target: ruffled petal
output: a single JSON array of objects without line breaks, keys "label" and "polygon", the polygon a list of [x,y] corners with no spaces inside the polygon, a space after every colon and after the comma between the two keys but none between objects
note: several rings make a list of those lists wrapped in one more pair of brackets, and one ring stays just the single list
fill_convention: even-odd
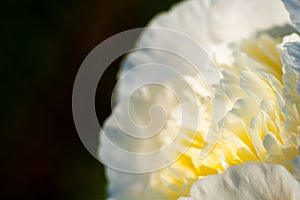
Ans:
[{"label": "ruffled petal", "polygon": [[260,164],[248,163],[242,165],[230,167],[224,173],[217,175],[212,175],[198,181],[192,186],[191,193],[191,197],[183,197],[178,199],[183,200],[219,200],[220,198],[228,200],[238,200],[242,199],[251,200],[261,199],[268,200],[277,200],[281,199],[290,200],[295,200],[300,199],[300,185],[286,169],[280,165]]},{"label": "ruffled petal", "polygon": [[284,64],[291,66],[296,72],[298,76],[297,85],[297,89],[299,96],[300,94],[300,57],[300,41],[296,41],[298,42],[290,42],[285,44],[284,46],[286,49],[285,48],[285,52],[283,55],[283,60]]},{"label": "ruffled petal", "polygon": [[[98,154],[103,163],[108,166],[106,171],[109,182],[109,197],[113,199],[128,199],[133,200],[142,198],[149,178],[149,174],[133,174],[135,173],[148,172],[160,168],[164,165],[168,164],[169,160],[176,160],[177,156],[180,152],[172,148],[165,148],[168,144],[174,140],[183,140],[179,137],[176,137],[180,129],[176,124],[181,115],[181,112],[171,113],[175,111],[179,102],[183,112],[190,112],[184,116],[180,121],[184,129],[195,130],[195,121],[198,117],[198,111],[194,105],[199,103],[198,98],[208,95],[207,88],[203,85],[201,81],[192,77],[184,77],[184,80],[175,80],[166,82],[164,86],[154,85],[142,88],[133,95],[130,100],[118,103],[113,110],[113,114],[106,120],[103,130],[100,135],[100,146]],[[155,109],[155,105],[159,105],[169,117],[164,123],[163,114],[156,112],[160,111]],[[206,120],[204,115],[201,122],[201,128],[203,128],[202,120]],[[157,130],[159,134],[152,135]],[[183,133],[182,137],[189,137]],[[194,138],[192,137],[190,143],[192,143]],[[175,114],[174,119],[171,117]],[[174,92],[170,92],[167,88]],[[173,93],[177,94],[174,97]]]},{"label": "ruffled petal", "polygon": [[290,15],[291,20],[295,25],[299,32],[300,30],[300,1],[298,0],[283,0],[283,2]]},{"label": "ruffled petal", "polygon": [[[289,17],[281,1],[267,0],[231,0],[227,1],[219,0],[212,1],[188,1],[180,2],[168,12],[160,14],[152,20],[148,27],[156,27],[156,29],[148,29],[143,32],[137,43],[136,48],[140,50],[130,53],[124,62],[119,76],[123,75],[134,67],[149,63],[157,63],[169,66],[185,74],[193,73],[193,70],[188,70],[192,67],[186,61],[191,62],[203,75],[207,80],[211,80],[216,84],[219,80],[214,73],[209,72],[213,67],[208,64],[208,58],[199,48],[205,48],[208,54],[214,46],[239,40],[259,32],[289,23]],[[142,71],[138,73],[133,73],[119,85],[119,99],[123,99],[127,97],[141,78],[154,75]],[[160,73],[157,78],[168,78],[171,76],[166,73]]]}]

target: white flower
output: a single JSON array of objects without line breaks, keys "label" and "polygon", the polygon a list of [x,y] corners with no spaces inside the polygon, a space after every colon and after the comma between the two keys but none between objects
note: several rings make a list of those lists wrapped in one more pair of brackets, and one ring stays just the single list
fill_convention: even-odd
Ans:
[{"label": "white flower", "polygon": [[[222,180],[236,181],[232,175],[237,175],[238,179],[248,181],[241,191],[245,191],[251,200],[261,193],[253,194],[256,184],[262,184],[267,198],[271,198],[270,193],[276,189],[285,192],[293,191],[295,195],[300,195],[294,190],[300,185],[288,174],[293,172],[295,177],[299,179],[299,158],[295,158],[298,154],[300,127],[300,96],[296,93],[299,80],[299,43],[291,41],[299,38],[295,29],[291,28],[289,17],[280,0],[228,0],[210,0],[206,1],[186,1],[178,4],[170,12],[157,16],[148,26],[167,28],[183,33],[205,48],[209,56],[213,57],[217,67],[206,64],[207,58],[202,55],[194,55],[193,47],[185,44],[159,31],[145,30],[137,44],[138,48],[157,46],[177,52],[185,52],[197,60],[205,79],[211,81],[208,86],[192,71],[186,71],[186,63],[179,59],[164,52],[150,50],[133,52],[124,61],[120,76],[129,74],[129,78],[122,80],[118,86],[118,101],[114,110],[115,118],[111,117],[105,123],[104,131],[111,141],[102,134],[99,154],[102,160],[107,160],[128,169],[139,169],[154,165],[160,161],[154,158],[149,162],[122,156],[111,147],[110,141],[127,150],[143,153],[167,146],[171,147],[166,154],[162,154],[161,160],[168,160],[171,155],[183,155],[171,165],[158,171],[145,174],[130,174],[107,168],[107,173],[109,184],[109,197],[113,199],[176,199],[182,196],[189,196],[192,185],[191,198],[200,199],[203,192],[211,199],[221,190],[226,198],[237,199],[243,194],[236,192],[241,187],[232,185],[232,193],[224,194],[228,183]],[[153,104],[161,104],[164,108],[166,120],[161,120],[160,115],[152,116],[154,120],[163,121],[163,126],[151,141],[138,140],[128,137],[116,122],[119,118],[126,131],[140,135],[147,135],[149,131],[141,132],[139,128],[129,125],[132,119],[142,126],[149,124],[149,116],[144,113],[151,109]],[[148,71],[139,70],[131,71],[134,67],[149,63],[157,63],[170,66],[183,73],[183,79],[191,88],[182,87],[182,82],[167,72],[152,74]],[[156,86],[142,88],[139,92],[133,93],[138,85],[148,76],[155,76],[156,80],[178,90],[176,94],[182,100],[179,104],[172,94],[164,89]],[[205,157],[201,158],[200,153],[214,142],[205,138],[209,134],[221,137]],[[288,171],[276,165],[245,165],[229,168],[227,167],[242,164],[249,161],[264,162],[283,165]],[[269,187],[269,169],[276,174],[280,182]],[[292,11],[298,5],[296,0],[284,1],[287,8]],[[298,19],[295,11],[291,14],[293,22],[297,25]],[[224,109],[224,112],[217,113],[217,118],[212,117],[213,110]],[[265,178],[251,176],[255,172],[264,174]],[[130,118],[125,116],[129,107],[133,108]],[[281,188],[277,187],[291,180],[293,182]],[[211,104],[212,99],[217,101],[216,105]],[[195,118],[200,125],[194,126]],[[213,75],[217,73],[221,74],[221,78]],[[128,97],[132,100],[129,105],[127,101]],[[180,121],[183,114],[186,120]],[[244,173],[246,168],[250,173]],[[280,195],[273,199],[280,199]],[[182,108],[187,112],[181,112]],[[193,102],[195,96],[197,101]]]}]

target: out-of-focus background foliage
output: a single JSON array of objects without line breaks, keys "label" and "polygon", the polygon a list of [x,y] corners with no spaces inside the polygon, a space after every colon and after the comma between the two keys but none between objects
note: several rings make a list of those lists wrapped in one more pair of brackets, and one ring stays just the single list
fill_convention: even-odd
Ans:
[{"label": "out-of-focus background foliage", "polygon": [[[1,133],[2,137],[1,156],[4,160],[1,165],[1,178],[4,183],[1,199],[49,199],[92,200],[105,198],[106,183],[103,166],[88,153],[83,146],[76,132],[72,119],[71,101],[72,87],[78,69],[85,56],[98,44],[110,36],[125,30],[143,26],[158,12],[169,8],[177,0],[66,0],[28,0],[18,1],[12,0],[1,2],[1,51],[0,56],[1,68]],[[98,116],[101,123],[110,114],[110,93],[114,85],[116,72],[118,68],[118,60],[109,68],[100,82],[96,99]]]}]

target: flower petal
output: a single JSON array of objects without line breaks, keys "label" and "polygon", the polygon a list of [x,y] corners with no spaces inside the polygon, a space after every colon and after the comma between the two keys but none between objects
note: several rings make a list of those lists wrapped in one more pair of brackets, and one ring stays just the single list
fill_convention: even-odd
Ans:
[{"label": "flower petal", "polygon": [[283,2],[290,15],[291,21],[295,24],[297,29],[298,29],[299,32],[300,30],[300,11],[299,13],[300,7],[300,1],[298,0],[283,0]]},{"label": "flower petal", "polygon": [[183,197],[178,199],[183,200],[217,200],[221,197],[223,199],[238,200],[242,199],[253,200],[259,199],[270,200],[278,200],[282,199],[289,200],[295,200],[300,199],[300,185],[285,168],[279,165],[261,164],[248,163],[242,165],[230,167],[223,174],[209,176],[196,182],[192,187],[191,192],[191,198]]},{"label": "flower petal", "polygon": [[300,156],[296,156],[298,157],[294,158],[293,163],[293,172],[295,177],[299,182],[300,180]]},{"label": "flower petal", "polygon": [[285,49],[284,53],[282,57],[283,63],[291,67],[296,71],[298,79],[297,84],[297,89],[299,96],[300,94],[300,41],[296,41],[298,42],[289,42],[284,45]]},{"label": "flower petal", "polygon": [[[215,78],[214,83],[219,81],[215,77],[208,72],[212,67],[207,64],[207,56],[203,55],[193,45],[197,44],[206,49],[209,53],[210,49],[217,45],[242,39],[259,32],[289,23],[289,16],[283,5],[280,1],[268,0],[230,0],[226,1],[220,0],[212,1],[184,1],[179,3],[168,12],[159,15],[152,20],[148,27],[153,27],[176,31],[179,34],[171,33],[167,33],[160,29],[152,30],[145,30],[137,42],[136,48],[146,49],[133,52],[124,60],[123,67],[119,75],[122,76],[131,69],[137,66],[147,63],[157,63],[169,66],[186,74],[191,73],[187,64],[180,56],[183,56],[199,68],[204,77],[209,77],[208,80]],[[138,74],[133,74],[120,85],[119,90],[120,94],[118,99],[125,99],[136,85],[135,81],[150,75],[142,72]],[[187,42],[179,36],[181,33],[194,42]],[[171,77],[167,74],[160,74],[160,77],[166,78]],[[172,51],[175,55],[162,50]],[[148,48],[153,46],[155,49]]]}]

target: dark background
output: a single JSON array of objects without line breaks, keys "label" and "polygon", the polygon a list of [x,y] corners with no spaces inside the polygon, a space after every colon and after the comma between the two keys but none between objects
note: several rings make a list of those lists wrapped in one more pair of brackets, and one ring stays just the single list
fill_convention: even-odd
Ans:
[{"label": "dark background", "polygon": [[[0,53],[1,71],[1,133],[2,137],[1,154],[3,161],[1,165],[1,179],[4,183],[1,194],[1,199],[55,199],[92,200],[105,198],[106,183],[103,166],[89,154],[82,144],[77,134],[73,123],[71,105],[71,99],[73,83],[78,69],[85,56],[100,42],[115,34],[128,29],[144,26],[152,17],[160,11],[168,9],[176,0],[81,0],[66,1],[56,0],[38,0],[16,1],[12,0],[0,3],[1,27],[0,31],[2,44]],[[99,120],[101,122],[110,114],[110,96],[115,80],[115,75],[118,68],[118,60],[108,69],[98,85],[97,102],[96,108]]]}]

